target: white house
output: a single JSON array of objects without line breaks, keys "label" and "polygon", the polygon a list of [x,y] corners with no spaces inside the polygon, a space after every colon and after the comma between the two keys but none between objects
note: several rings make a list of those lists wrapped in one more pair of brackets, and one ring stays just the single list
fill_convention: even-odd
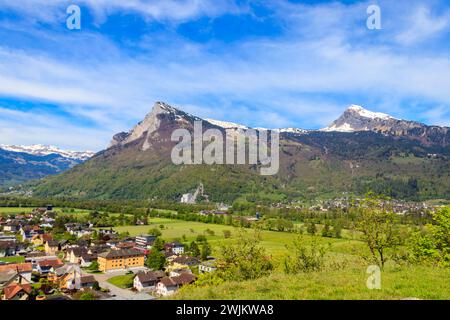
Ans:
[{"label": "white house", "polygon": [[153,290],[155,289],[158,282],[164,277],[165,277],[165,273],[162,271],[154,271],[156,272],[148,271],[144,271],[142,272],[138,272],[134,278],[133,282],[133,286],[136,290],[140,292],[146,290]]},{"label": "white house", "polygon": [[181,286],[195,282],[196,276],[188,273],[184,273],[176,277],[166,277],[164,278],[157,284],[156,289],[157,294],[161,295],[162,296],[167,296],[171,295],[177,291]]}]

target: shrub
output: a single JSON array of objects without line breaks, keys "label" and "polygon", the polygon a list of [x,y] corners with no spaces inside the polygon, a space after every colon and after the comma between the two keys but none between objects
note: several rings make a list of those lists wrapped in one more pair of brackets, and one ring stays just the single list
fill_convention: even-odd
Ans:
[{"label": "shrub", "polygon": [[301,236],[299,236],[293,241],[293,245],[288,247],[290,254],[285,257],[284,265],[284,269],[285,273],[290,274],[295,274],[301,272],[306,272],[319,271],[323,268],[325,260],[324,257],[327,250],[326,246],[320,245],[316,242],[318,241],[314,239],[309,247],[306,247]]}]

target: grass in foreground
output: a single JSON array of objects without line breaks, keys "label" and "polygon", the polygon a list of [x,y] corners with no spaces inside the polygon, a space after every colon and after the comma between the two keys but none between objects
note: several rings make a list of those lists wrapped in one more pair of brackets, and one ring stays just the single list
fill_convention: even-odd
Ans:
[{"label": "grass in foreground", "polygon": [[450,299],[450,270],[421,266],[407,267],[391,267],[382,272],[382,288],[378,290],[371,290],[366,287],[367,276],[365,268],[356,268],[344,270],[306,273],[295,275],[285,275],[281,273],[275,273],[267,277],[251,281],[237,282],[230,282],[215,286],[197,288],[188,286],[180,290],[172,299],[215,300],[229,299],[234,300],[244,299],[293,300],[312,299],[355,300],[404,299],[411,298],[445,300]]}]

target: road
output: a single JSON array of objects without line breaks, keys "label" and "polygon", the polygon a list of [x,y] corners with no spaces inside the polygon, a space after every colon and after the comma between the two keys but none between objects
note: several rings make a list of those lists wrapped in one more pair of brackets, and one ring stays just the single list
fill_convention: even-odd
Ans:
[{"label": "road", "polygon": [[116,272],[111,272],[103,274],[95,274],[94,277],[98,281],[101,288],[110,289],[110,294],[114,296],[106,300],[152,300],[156,299],[156,298],[146,293],[140,293],[134,292],[128,289],[123,289],[113,285],[106,281],[115,276],[121,275],[125,275],[128,271],[118,271]]}]

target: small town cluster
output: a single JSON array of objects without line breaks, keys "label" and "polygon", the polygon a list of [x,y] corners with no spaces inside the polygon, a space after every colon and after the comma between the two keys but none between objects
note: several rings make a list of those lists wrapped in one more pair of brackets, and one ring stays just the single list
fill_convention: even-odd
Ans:
[{"label": "small town cluster", "polygon": [[[207,256],[200,258],[189,255],[185,250],[185,246],[177,241],[159,244],[158,253],[164,257],[162,266],[157,270],[148,267],[146,261],[151,251],[155,249],[158,236],[146,234],[134,237],[119,237],[118,233],[111,228],[93,230],[92,226],[84,226],[77,223],[68,223],[64,225],[66,232],[73,236],[71,240],[63,239],[56,239],[52,231],[56,215],[51,205],[45,208],[37,208],[28,213],[5,217],[0,216],[0,300],[58,300],[79,299],[83,300],[102,299],[108,300],[121,299],[148,300],[171,295],[184,285],[195,282],[198,274],[215,270],[213,257]],[[132,282],[131,288],[126,288],[109,280],[113,278],[122,279]],[[91,236],[93,232],[98,233],[95,241]]]}]

